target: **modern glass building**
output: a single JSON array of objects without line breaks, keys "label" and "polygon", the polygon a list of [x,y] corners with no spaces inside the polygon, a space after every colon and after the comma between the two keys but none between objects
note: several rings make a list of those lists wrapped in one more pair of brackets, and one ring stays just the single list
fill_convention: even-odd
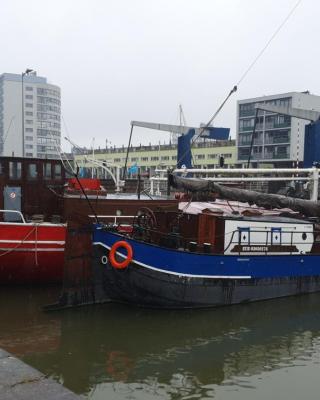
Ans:
[{"label": "modern glass building", "polygon": [[[308,121],[284,115],[263,111],[259,111],[256,124],[256,129],[253,141],[253,145],[250,158],[251,163],[262,164],[272,164],[279,167],[284,166],[292,167],[303,161],[304,149],[304,136],[305,126]],[[251,146],[254,125],[255,105],[259,103],[265,103],[284,107],[289,106],[303,109],[320,111],[320,96],[311,95],[309,92],[291,92],[282,94],[260,97],[238,101],[237,108],[237,134],[236,138],[237,146],[237,159],[239,164],[246,164],[248,160]]]},{"label": "modern glass building", "polygon": [[60,146],[61,130],[60,122],[61,108],[61,95],[59,87],[48,83],[46,78],[37,76],[35,72],[20,74],[3,73],[0,77],[0,156],[16,156],[46,158],[57,158],[56,145]]}]

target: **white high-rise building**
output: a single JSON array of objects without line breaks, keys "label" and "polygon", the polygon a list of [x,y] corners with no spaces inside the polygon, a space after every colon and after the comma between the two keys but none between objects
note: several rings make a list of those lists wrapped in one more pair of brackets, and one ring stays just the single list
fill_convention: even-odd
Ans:
[{"label": "white high-rise building", "polygon": [[7,73],[0,75],[0,156],[12,156],[42,158],[58,158],[56,145],[60,146],[61,134],[61,130],[60,117],[61,113],[60,108],[61,102],[60,97],[60,89],[57,85],[48,84],[46,78],[37,76],[35,72],[28,70],[23,75]]},{"label": "white high-rise building", "polygon": [[320,96],[313,95],[308,92],[291,92],[287,93],[272,95],[238,101],[237,108],[237,143],[238,163],[246,164],[250,154],[250,159],[251,163],[264,164],[272,164],[276,166],[292,167],[303,162],[304,156],[304,138],[305,126],[309,121],[284,115],[279,115],[273,112],[261,111],[258,112],[255,134],[252,143],[252,137],[256,110],[254,105],[263,103],[285,107],[286,106],[308,110],[313,110],[320,111]]}]

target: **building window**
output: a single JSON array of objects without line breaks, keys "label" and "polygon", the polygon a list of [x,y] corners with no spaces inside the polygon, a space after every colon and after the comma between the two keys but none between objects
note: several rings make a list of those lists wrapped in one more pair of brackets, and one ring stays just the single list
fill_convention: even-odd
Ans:
[{"label": "building window", "polygon": [[221,154],[221,156],[223,156],[225,158],[231,158],[232,156],[232,154],[231,153],[227,153],[225,154]]},{"label": "building window", "polygon": [[27,151],[26,156],[27,157],[33,157],[33,153],[28,153]]},{"label": "building window", "polygon": [[54,167],[54,179],[61,179],[61,165],[59,164],[55,164]]},{"label": "building window", "polygon": [[249,156],[249,148],[239,148],[238,158],[241,160],[247,160]]},{"label": "building window", "polygon": [[147,162],[148,161],[148,157],[141,157],[141,161]]},{"label": "building window", "polygon": [[27,86],[25,88],[26,91],[33,91],[33,87]]},{"label": "building window", "polygon": [[51,89],[37,88],[37,93],[38,95],[51,96],[60,97],[60,95],[59,91]]},{"label": "building window", "polygon": [[25,98],[28,99],[33,99],[33,95],[25,95]]},{"label": "building window", "polygon": [[33,112],[31,111],[27,111],[25,112],[26,116],[33,116]]},{"label": "building window", "polygon": [[58,120],[56,121],[60,120],[60,116],[57,114],[51,114],[47,113],[37,112],[37,118],[41,120]]},{"label": "building window", "polygon": [[120,158],[116,158],[115,157],[114,162],[117,163],[121,162],[121,159]]},{"label": "building window", "polygon": [[139,158],[137,157],[132,157],[131,160],[131,162],[135,162],[139,161]]},{"label": "building window", "polygon": [[9,178],[12,179],[21,179],[21,162],[14,162],[10,161],[9,164]]},{"label": "building window", "polygon": [[240,117],[244,116],[253,115],[254,115],[255,112],[254,103],[248,103],[246,104],[241,104],[240,107]]},{"label": "building window", "polygon": [[33,128],[26,128],[25,131],[28,132],[33,132]]},{"label": "building window", "polygon": [[291,103],[291,98],[283,98],[279,100],[279,105],[282,107],[286,107],[290,105]]},{"label": "building window", "polygon": [[205,159],[205,155],[203,154],[198,154],[200,155],[195,155],[195,157],[197,160],[204,159]]},{"label": "building window", "polygon": [[24,138],[28,141],[32,141],[33,140],[33,136],[27,136]]},{"label": "building window", "polygon": [[240,131],[251,130],[253,129],[254,123],[254,118],[249,118],[251,119],[246,119],[240,120],[239,125]]},{"label": "building window", "polygon": [[174,161],[177,160],[177,156],[173,156],[170,158]]},{"label": "building window", "polygon": [[208,158],[211,159],[217,158],[217,154],[208,154]]},{"label": "building window", "polygon": [[151,161],[158,161],[159,159],[159,157],[151,157]]},{"label": "building window", "polygon": [[25,107],[30,108],[34,107],[33,106],[33,104],[31,103],[27,103],[26,102]]},{"label": "building window", "polygon": [[44,163],[43,166],[43,175],[44,179],[51,179],[51,163]]},{"label": "building window", "polygon": [[168,161],[169,160],[169,156],[161,156],[161,161]]},{"label": "building window", "polygon": [[37,177],[37,168],[36,164],[29,164],[28,167],[28,172],[27,177],[29,180],[36,179]]},{"label": "building window", "polygon": [[26,144],[25,147],[27,149],[33,149],[33,145],[31,144]]},{"label": "building window", "polygon": [[26,120],[26,124],[33,124],[33,120]]}]

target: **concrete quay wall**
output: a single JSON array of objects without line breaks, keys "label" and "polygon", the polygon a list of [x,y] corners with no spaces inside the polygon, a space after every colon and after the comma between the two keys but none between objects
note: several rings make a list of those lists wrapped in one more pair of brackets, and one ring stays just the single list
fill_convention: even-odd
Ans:
[{"label": "concrete quay wall", "polygon": [[23,362],[0,348],[0,399],[3,400],[57,400],[79,400],[84,398],[75,394],[61,385]]}]

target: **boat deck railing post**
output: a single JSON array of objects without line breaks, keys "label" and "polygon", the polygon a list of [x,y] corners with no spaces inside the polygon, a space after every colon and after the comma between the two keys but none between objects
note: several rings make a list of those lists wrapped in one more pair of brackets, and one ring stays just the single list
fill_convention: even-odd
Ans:
[{"label": "boat deck railing post", "polygon": [[319,178],[319,172],[318,168],[313,168],[313,170],[311,174],[312,183],[311,196],[311,200],[313,201],[317,201],[318,199]]}]

